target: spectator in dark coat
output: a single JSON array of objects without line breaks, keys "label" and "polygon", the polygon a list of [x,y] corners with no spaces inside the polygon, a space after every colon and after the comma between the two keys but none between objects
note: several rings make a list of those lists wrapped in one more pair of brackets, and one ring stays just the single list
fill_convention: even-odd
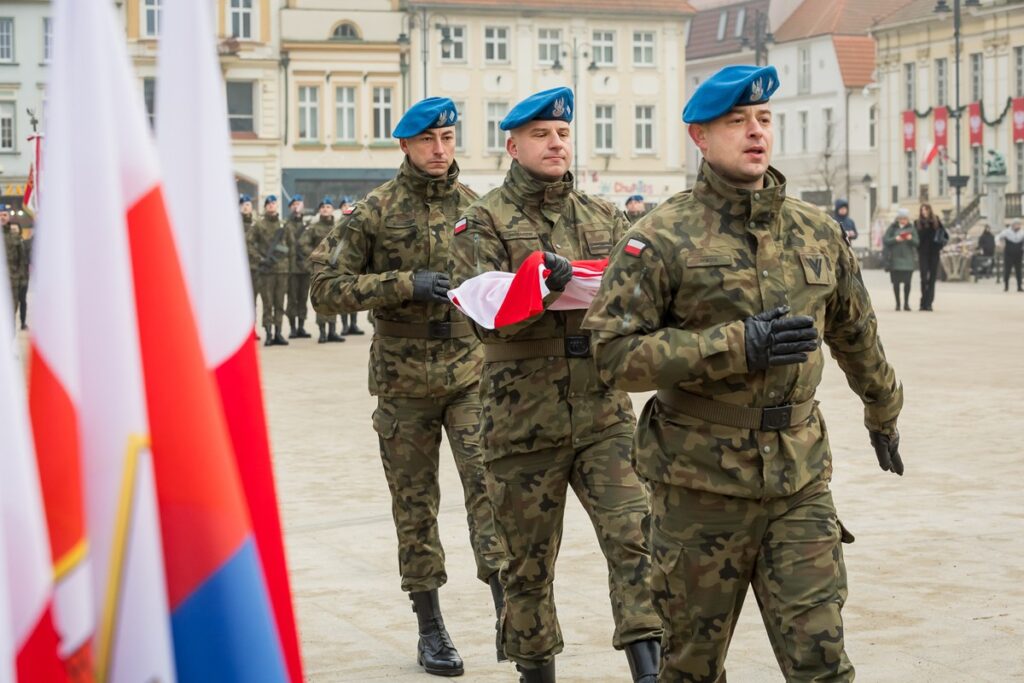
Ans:
[{"label": "spectator in dark coat", "polygon": [[915,222],[919,240],[918,248],[919,264],[921,275],[921,297],[919,309],[923,311],[931,311],[935,293],[935,286],[939,269],[940,253],[950,238],[940,219],[934,214],[930,204],[922,203],[919,212],[919,217]]},{"label": "spectator in dark coat", "polygon": [[840,198],[835,201],[835,211],[833,217],[843,230],[851,243],[857,238],[858,234],[854,220],[849,215],[849,203],[847,199]]}]

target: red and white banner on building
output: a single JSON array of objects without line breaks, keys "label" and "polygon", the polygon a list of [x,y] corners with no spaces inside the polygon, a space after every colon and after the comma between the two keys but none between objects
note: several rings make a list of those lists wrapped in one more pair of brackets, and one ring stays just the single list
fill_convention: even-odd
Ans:
[{"label": "red and white banner on building", "polygon": [[1024,97],[1019,97],[1012,100],[1012,136],[1013,142],[1024,142]]},{"label": "red and white banner on building", "polygon": [[934,130],[934,146],[940,149],[948,149],[948,109],[944,106],[934,108],[934,120],[933,124]]},{"label": "red and white banner on building", "polygon": [[913,110],[908,110],[903,112],[903,128],[903,147],[904,151],[914,151],[916,148],[916,116]]},{"label": "red and white banner on building", "polygon": [[975,102],[968,105],[968,116],[969,144],[972,146],[983,146],[983,122],[981,112],[980,103]]}]

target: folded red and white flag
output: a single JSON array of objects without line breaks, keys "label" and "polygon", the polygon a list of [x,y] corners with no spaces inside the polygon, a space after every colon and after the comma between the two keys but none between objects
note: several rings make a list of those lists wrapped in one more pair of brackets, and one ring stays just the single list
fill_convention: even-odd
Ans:
[{"label": "folded red and white flag", "polygon": [[[489,329],[496,329],[524,321],[544,311],[543,300],[550,292],[544,281],[551,271],[544,266],[544,253],[537,250],[523,261],[516,273],[495,271],[484,273],[468,280],[447,294],[456,307],[480,326]],[[598,291],[603,273],[608,263],[607,259],[573,261],[573,276],[562,294],[549,308],[553,310],[575,310],[588,308]]]}]

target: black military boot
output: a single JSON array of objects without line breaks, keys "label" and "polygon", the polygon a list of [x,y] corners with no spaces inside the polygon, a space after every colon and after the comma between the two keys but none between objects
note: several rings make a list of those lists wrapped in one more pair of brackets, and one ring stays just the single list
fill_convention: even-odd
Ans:
[{"label": "black military boot", "polygon": [[496,654],[498,662],[507,661],[507,657],[504,652],[501,629],[501,619],[504,602],[504,592],[497,571],[489,577],[488,581],[491,591],[496,613]]},{"label": "black military boot", "polygon": [[275,329],[273,341],[273,345],[289,345],[289,342],[282,336],[281,331],[281,325],[275,327]]},{"label": "black military boot", "polygon": [[418,620],[419,636],[417,651],[417,662],[430,674],[444,676],[461,676],[464,672],[464,664],[450,638],[443,621],[438,599],[438,590],[411,592],[410,597]]},{"label": "black military boot", "polygon": [[365,335],[364,331],[359,328],[357,324],[357,314],[351,314],[350,319],[351,319],[348,328],[348,335],[358,336]]},{"label": "black military boot", "polygon": [[298,326],[297,322],[297,318],[289,317],[288,319],[290,330],[288,336],[289,339],[296,338],[298,335],[297,330]]},{"label": "black military boot", "polygon": [[321,344],[326,343],[327,340],[326,325],[325,323],[318,323],[319,332],[318,343]]},{"label": "black military boot", "polygon": [[340,336],[347,336],[350,331],[350,326],[348,320],[349,316],[344,314],[340,316],[341,323]]},{"label": "black military boot", "polygon": [[656,683],[659,670],[661,653],[660,641],[653,639],[648,639],[631,643],[625,646],[625,651],[634,683]]},{"label": "black military boot", "polygon": [[298,328],[294,335],[298,338],[309,338],[312,336],[304,330],[305,318],[298,318]]},{"label": "black military boot", "polygon": [[556,683],[554,658],[539,668],[524,668],[518,665],[517,670],[520,674],[520,683]]},{"label": "black military boot", "polygon": [[343,342],[347,341],[342,337],[336,333],[336,324],[332,322],[328,324],[329,333],[328,331],[327,342]]},{"label": "black military boot", "polygon": [[273,337],[270,326],[264,326],[265,333],[264,338],[264,346],[271,346],[274,344]]}]

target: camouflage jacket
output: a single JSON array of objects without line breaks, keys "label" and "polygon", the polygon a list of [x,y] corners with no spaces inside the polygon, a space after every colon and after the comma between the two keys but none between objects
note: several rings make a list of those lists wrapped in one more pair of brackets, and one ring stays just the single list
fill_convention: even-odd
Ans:
[{"label": "camouflage jacket", "polygon": [[254,271],[258,269],[262,255],[259,251],[259,234],[256,228],[258,224],[254,219],[253,214],[246,215],[242,213],[241,217],[249,265],[250,270]]},{"label": "camouflage jacket", "polygon": [[290,215],[286,223],[286,229],[289,234],[289,238],[293,246],[289,268],[289,272],[294,273],[309,273],[309,266],[307,260],[311,252],[300,253],[298,247],[299,240],[304,232],[307,230],[306,225],[302,216]]},{"label": "camouflage jacket", "polygon": [[306,228],[302,233],[296,243],[296,250],[297,258],[303,259],[305,268],[302,272],[311,272],[311,264],[310,259],[315,250],[328,235],[336,225],[333,216],[325,220],[321,216],[317,216]]},{"label": "camouflage jacket", "polygon": [[290,273],[293,247],[291,234],[286,225],[281,222],[278,214],[272,216],[264,214],[255,228],[256,232],[256,254],[258,258],[255,269],[262,273]]},{"label": "camouflage jacket", "polygon": [[[372,191],[329,232],[310,257],[312,268],[311,298],[315,309],[321,316],[372,310],[374,319],[404,323],[465,322],[464,316],[448,303],[412,301],[414,272],[420,271],[446,272],[453,224],[477,195],[458,181],[459,170],[454,161],[447,175],[437,179],[418,170],[406,158],[395,178]],[[478,381],[481,359],[478,341],[471,336],[449,339],[420,339],[375,335],[370,348],[369,388],[372,395],[414,397],[446,396],[466,389]]]},{"label": "camouflage jacket", "polygon": [[[812,400],[826,361],[820,348],[804,363],[750,373],[746,367],[744,318],[785,304],[793,315],[809,315],[864,405],[867,428],[891,432],[902,405],[902,392],[877,337],[875,316],[856,260],[838,225],[825,213],[801,201],[785,197],[785,177],[770,168],[764,190],[748,191],[729,186],[704,162],[692,191],[676,194],[632,228],[616,248],[584,326],[594,331],[598,364],[605,381],[631,392],[671,387],[714,400],[755,408]],[[748,430],[694,420],[653,399],[645,407],[637,430],[635,455],[639,472],[647,479],[728,495],[752,498],[787,496],[814,480],[831,477],[831,454],[819,409],[803,424],[778,431]]]},{"label": "camouflage jacket", "polygon": [[[574,190],[571,175],[558,182],[544,182],[534,178],[514,161],[502,185],[488,193],[465,212],[466,228],[453,238],[450,269],[453,288],[481,273],[492,271],[514,272],[531,253],[538,250],[555,252],[571,260],[605,258],[629,226],[623,214],[607,201]],[[543,357],[484,363],[481,379],[482,429],[485,459],[493,459],[507,455],[564,446],[581,447],[613,435],[632,432],[635,420],[628,395],[612,390],[599,379],[593,357],[573,358]],[[495,331],[473,326],[484,345],[579,335],[583,311],[547,311],[528,320]],[[544,303],[551,304],[559,296],[553,292]]]},{"label": "camouflage jacket", "polygon": [[[17,282],[19,278],[23,263],[24,255],[24,251],[20,234],[12,231],[9,225],[3,226],[7,265],[10,282]],[[16,291],[13,296],[18,296]]]}]

